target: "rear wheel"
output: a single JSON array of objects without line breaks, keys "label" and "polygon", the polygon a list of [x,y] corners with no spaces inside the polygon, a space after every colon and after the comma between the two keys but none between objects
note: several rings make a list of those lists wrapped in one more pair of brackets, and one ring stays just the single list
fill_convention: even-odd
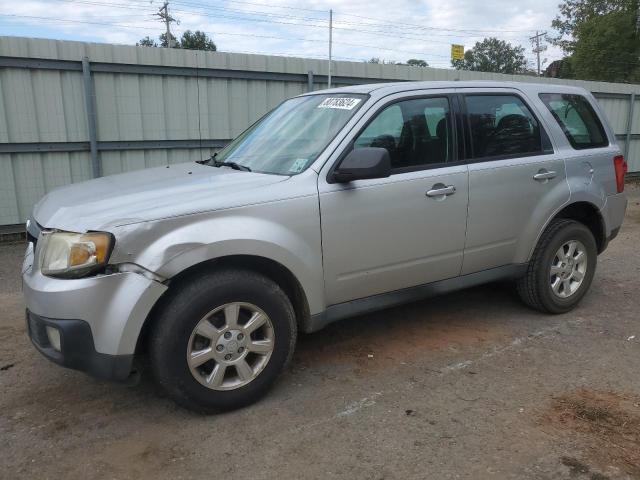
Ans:
[{"label": "rear wheel", "polygon": [[531,307],[547,313],[564,313],[574,308],[584,296],[590,287],[595,272],[597,261],[597,246],[592,233],[586,226],[576,221],[565,219],[555,219],[547,228],[540,238],[528,267],[526,275],[517,282],[517,290],[522,300]]},{"label": "rear wheel", "polygon": [[198,276],[171,295],[159,313],[150,337],[150,353],[151,367],[158,382],[176,402],[192,410],[211,412],[239,408],[254,402],[263,396],[290,360],[293,352],[297,333],[294,313],[289,299],[276,283],[261,275],[244,270],[227,270]]}]

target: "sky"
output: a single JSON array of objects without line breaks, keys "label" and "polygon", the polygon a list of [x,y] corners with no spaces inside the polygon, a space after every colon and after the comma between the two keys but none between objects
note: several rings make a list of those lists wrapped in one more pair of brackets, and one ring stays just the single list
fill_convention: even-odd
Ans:
[{"label": "sky", "polygon": [[[490,35],[525,48],[531,68],[535,68],[535,58],[529,38],[538,30],[551,32],[551,22],[557,13],[559,0],[460,0],[447,2],[440,0],[242,0],[169,0],[169,13],[179,22],[171,23],[172,33],[178,37],[187,29],[204,31],[213,38],[220,51],[267,54],[319,58],[328,58],[329,10],[333,10],[333,58],[337,60],[363,61],[375,57],[386,61],[403,62],[411,58],[423,59],[435,68],[450,68],[450,44],[462,44],[467,49]],[[157,0],[0,0],[0,35],[48,38],[133,45],[145,36],[156,38],[165,31],[165,26],[155,14],[163,3]],[[551,46],[541,55],[546,64],[563,56],[557,48]]]}]

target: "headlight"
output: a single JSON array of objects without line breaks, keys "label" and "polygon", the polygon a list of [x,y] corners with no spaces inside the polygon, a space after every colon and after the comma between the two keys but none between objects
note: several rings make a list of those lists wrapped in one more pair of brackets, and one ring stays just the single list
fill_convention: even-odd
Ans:
[{"label": "headlight", "polygon": [[41,261],[41,270],[43,274],[48,276],[77,278],[93,273],[105,266],[113,247],[113,238],[112,234],[99,232],[82,234],[67,232],[51,232],[43,231],[40,238],[42,242],[40,257]]}]

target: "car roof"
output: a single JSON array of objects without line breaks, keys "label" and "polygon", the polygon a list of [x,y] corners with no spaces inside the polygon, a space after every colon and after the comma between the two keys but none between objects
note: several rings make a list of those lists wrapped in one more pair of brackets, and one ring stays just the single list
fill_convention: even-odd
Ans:
[{"label": "car roof", "polygon": [[481,88],[491,89],[498,88],[510,88],[534,94],[545,92],[553,93],[557,92],[570,93],[578,93],[583,94],[588,93],[583,88],[571,86],[546,83],[533,83],[509,81],[409,81],[385,83],[377,83],[349,86],[322,90],[310,93],[313,94],[326,94],[331,93],[342,94],[347,93],[375,95],[380,97],[392,94],[424,89]]}]

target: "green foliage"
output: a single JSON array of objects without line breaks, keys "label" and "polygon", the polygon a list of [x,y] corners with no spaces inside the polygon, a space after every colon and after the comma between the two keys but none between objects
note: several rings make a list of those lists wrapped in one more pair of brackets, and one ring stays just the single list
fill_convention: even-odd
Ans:
[{"label": "green foliage", "polygon": [[[168,46],[166,33],[164,33],[160,35],[160,46],[164,48],[167,48]],[[172,33],[171,36],[172,48],[181,48],[179,43],[176,38]]]},{"label": "green foliage", "polygon": [[565,50],[567,54],[558,73],[561,78],[622,82],[638,82],[640,78],[640,39],[635,31],[638,11],[638,0],[565,0],[560,6],[560,14],[551,24],[560,34],[551,41]]},{"label": "green foliage", "polygon": [[419,59],[410,59],[405,63],[399,62],[395,62],[391,60],[385,60],[378,57],[373,57],[368,60],[364,63],[376,64],[391,65],[403,65],[423,67],[428,67],[428,63],[426,61]]},{"label": "green foliage", "polygon": [[551,42],[567,51],[571,50],[575,44],[575,40],[572,38],[577,27],[583,23],[601,16],[616,12],[633,12],[637,11],[637,0],[564,0],[559,6],[560,12],[552,22],[552,27],[560,34],[555,38],[550,38]]},{"label": "green foliage", "polygon": [[137,46],[156,47],[157,47],[157,43],[152,39],[148,36],[139,41],[136,45]]},{"label": "green foliage", "polygon": [[388,65],[392,65],[396,64],[398,65],[402,65],[402,63],[397,63],[391,60],[387,60],[381,59],[378,57],[373,57],[368,60],[365,61],[365,63],[376,64]]},{"label": "green foliage", "polygon": [[635,16],[625,12],[613,12],[602,16],[592,18],[579,24],[574,31],[576,40],[570,62],[575,76],[581,79],[589,79],[615,82],[638,81],[640,50],[640,43],[635,34]]},{"label": "green foliage", "polygon": [[544,76],[558,78],[571,79],[575,78],[575,77],[571,63],[571,59],[569,57],[565,57],[562,59],[553,61],[547,68],[544,73]]},{"label": "green foliage", "polygon": [[[192,32],[191,30],[185,30],[179,42],[174,35],[171,35],[172,45],[173,48],[177,48],[208,51],[216,51],[217,48],[213,40],[206,35],[206,33],[199,31]],[[154,40],[147,36],[139,41],[136,46],[158,47],[158,43]],[[165,48],[168,46],[166,33],[160,34],[160,42],[159,46]]]},{"label": "green foliage", "polygon": [[492,37],[486,38],[481,42],[477,42],[473,48],[465,52],[464,60],[452,60],[451,62],[453,67],[459,70],[466,70],[488,72],[511,74],[519,74],[527,72],[527,62],[524,54],[525,48],[518,46],[514,46],[504,41]]},{"label": "green foliage", "polygon": [[212,39],[208,37],[205,33],[201,31],[197,31],[193,32],[188,30],[183,33],[180,43],[180,48],[193,50],[214,51],[218,50],[216,46]]},{"label": "green foliage", "polygon": [[410,66],[424,67],[428,67],[428,63],[426,61],[419,59],[409,59],[406,64]]}]

